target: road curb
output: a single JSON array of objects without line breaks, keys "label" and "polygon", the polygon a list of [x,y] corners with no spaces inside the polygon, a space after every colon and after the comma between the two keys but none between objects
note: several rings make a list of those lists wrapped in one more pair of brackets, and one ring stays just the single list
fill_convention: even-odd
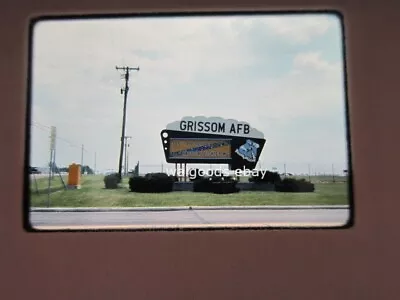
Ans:
[{"label": "road curb", "polygon": [[215,206],[211,207],[203,206],[196,206],[174,207],[89,207],[75,208],[69,207],[43,208],[35,207],[30,209],[31,212],[128,212],[153,211],[157,212],[164,211],[171,211],[194,210],[293,210],[316,209],[348,209],[350,205],[329,205],[307,206],[285,206],[276,205],[272,206]]}]

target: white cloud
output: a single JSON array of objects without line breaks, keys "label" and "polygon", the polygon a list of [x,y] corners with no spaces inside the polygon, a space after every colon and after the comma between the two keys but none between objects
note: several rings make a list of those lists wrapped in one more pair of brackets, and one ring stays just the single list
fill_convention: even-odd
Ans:
[{"label": "white cloud", "polygon": [[295,57],[294,62],[294,66],[296,70],[303,69],[309,69],[309,68],[326,73],[326,72],[330,73],[334,75],[340,75],[341,70],[342,62],[337,62],[331,63],[322,59],[321,53],[315,52],[310,52],[308,53],[300,53]]},{"label": "white cloud", "polygon": [[[94,80],[102,77],[103,83],[114,84],[118,82],[114,67],[116,65],[139,65],[142,71],[137,77],[138,83],[147,82],[147,87],[167,87],[172,81],[189,82],[197,73],[206,72],[216,72],[222,69],[233,68],[246,64],[245,59],[237,60],[238,56],[246,57],[243,46],[231,35],[226,33],[230,20],[220,19],[194,20],[168,20],[168,26],[161,20],[156,19],[146,20],[129,20],[112,22],[100,21],[88,21],[77,24],[66,22],[39,25],[37,31],[41,36],[36,43],[38,55],[35,59],[42,65],[47,64],[46,70],[39,70],[38,78],[53,82],[58,78],[49,78],[49,69],[63,69],[68,72],[58,75],[60,80],[70,81],[72,76],[90,80],[84,72],[89,70]],[[157,58],[146,57],[145,52],[152,54]],[[63,38],[55,41],[61,31]]]},{"label": "white cloud", "polygon": [[260,106],[265,106],[264,116],[272,119],[279,118],[285,122],[291,122],[292,118],[297,118],[298,116],[309,117],[325,115],[330,115],[332,111],[339,112],[344,110],[344,86],[342,66],[342,62],[338,62],[330,63],[322,59],[320,53],[299,53],[293,58],[293,69],[284,76],[275,78],[262,78],[256,82],[251,83],[252,94]]},{"label": "white cloud", "polygon": [[301,43],[301,44],[310,42],[312,38],[323,35],[327,32],[330,27],[337,25],[332,19],[325,16],[320,16],[306,17],[301,15],[293,16],[294,15],[283,18],[280,16],[276,16],[269,18],[264,22],[275,34],[283,37],[291,43]]}]

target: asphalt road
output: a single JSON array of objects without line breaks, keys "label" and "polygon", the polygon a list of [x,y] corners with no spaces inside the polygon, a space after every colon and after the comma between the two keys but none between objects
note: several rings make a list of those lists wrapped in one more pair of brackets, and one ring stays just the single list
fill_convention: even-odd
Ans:
[{"label": "asphalt road", "polygon": [[143,211],[83,212],[31,212],[30,219],[32,227],[39,229],[48,229],[52,230],[59,229],[135,229],[141,228],[190,227],[223,227],[230,226],[245,227],[252,226],[293,227],[328,226],[326,227],[342,226],[347,223],[349,216],[349,209],[271,209],[221,210],[192,210],[160,211]]},{"label": "asphalt road", "polygon": [[[49,174],[47,173],[41,173],[39,174],[31,174],[29,175],[31,180],[34,180],[35,177],[36,179],[49,177]],[[61,173],[62,176],[66,176],[69,174],[67,173]],[[54,174],[54,176],[59,176],[58,174]]]}]

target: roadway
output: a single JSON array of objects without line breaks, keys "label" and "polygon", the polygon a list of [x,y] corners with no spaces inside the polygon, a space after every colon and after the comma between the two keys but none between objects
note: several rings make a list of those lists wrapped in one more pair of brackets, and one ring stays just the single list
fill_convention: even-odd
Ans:
[{"label": "roadway", "polygon": [[[47,173],[41,173],[39,174],[29,174],[31,179],[38,178],[36,179],[42,178],[49,177],[49,174]],[[62,177],[63,176],[67,176],[68,174],[69,173],[61,172]],[[54,176],[59,176],[59,174],[57,173],[55,173]]]},{"label": "roadway", "polygon": [[32,211],[30,214],[30,221],[33,228],[48,230],[63,229],[127,229],[179,227],[181,228],[190,227],[246,227],[250,226],[287,227],[319,227],[323,226],[329,227],[342,226],[347,223],[349,216],[349,209],[338,208],[332,209],[278,209],[192,209],[170,210],[159,211],[155,210],[117,211],[60,211]]}]

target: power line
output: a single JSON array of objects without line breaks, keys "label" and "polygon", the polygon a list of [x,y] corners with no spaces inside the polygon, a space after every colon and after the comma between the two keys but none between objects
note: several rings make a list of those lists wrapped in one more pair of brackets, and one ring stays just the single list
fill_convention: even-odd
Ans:
[{"label": "power line", "polygon": [[48,131],[48,129],[46,129],[35,124],[31,124],[31,126],[33,126],[43,131],[49,132]]},{"label": "power line", "polygon": [[[33,126],[37,127],[37,128],[47,132],[49,130],[51,130],[51,127],[41,124],[36,122],[36,124],[30,124]],[[72,147],[81,147],[79,146],[78,146],[71,142],[61,137],[57,136],[56,139],[57,139],[64,142],[68,144]],[[47,129],[44,129],[45,128]]]},{"label": "power line", "polygon": [[[64,142],[68,144],[69,144],[69,146],[76,148],[81,148],[81,145],[78,145],[64,138],[57,136],[56,139]],[[47,132],[49,130],[51,130],[51,127],[46,125],[41,124],[37,122],[33,122],[37,124],[31,124],[31,125],[36,127],[37,128]],[[83,150],[87,153],[89,153],[90,152],[86,149]],[[43,129],[46,128],[48,129]]]},{"label": "power line", "polygon": [[[91,150],[90,152],[85,148],[83,144],[79,146],[73,143],[68,140],[58,136],[55,136],[54,139],[62,141],[66,143],[71,147],[77,148],[81,149],[81,165],[83,169],[83,163],[84,153],[94,153],[95,157],[95,169],[96,167],[96,152],[94,151],[92,152]],[[52,130],[52,127],[42,124],[38,122],[32,122],[31,125],[43,131],[48,132]],[[53,163],[55,164],[55,148],[52,155],[53,159]]]},{"label": "power line", "polygon": [[33,125],[38,125],[49,129],[50,130],[51,130],[51,126],[48,126],[35,121],[31,122],[35,124],[30,124]]},{"label": "power line", "polygon": [[130,67],[126,66],[124,67],[120,67],[116,66],[116,70],[122,70],[126,73],[123,74],[125,81],[125,87],[121,89],[121,94],[124,94],[124,98],[123,113],[122,127],[121,144],[120,149],[119,166],[118,170],[119,178],[122,179],[122,166],[124,147],[125,133],[126,113],[127,97],[129,89],[129,84],[128,86],[130,71],[139,71],[139,67],[135,68]]}]

